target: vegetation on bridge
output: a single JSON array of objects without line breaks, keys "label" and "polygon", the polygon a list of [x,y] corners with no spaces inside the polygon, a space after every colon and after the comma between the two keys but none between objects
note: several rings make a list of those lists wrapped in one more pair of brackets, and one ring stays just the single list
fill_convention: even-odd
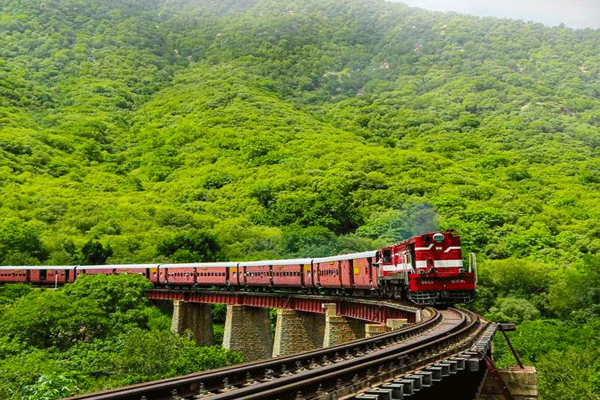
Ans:
[{"label": "vegetation on bridge", "polygon": [[[465,251],[478,253],[481,276],[477,310],[495,319],[520,323],[515,339],[526,358],[540,368],[541,399],[594,398],[600,390],[600,356],[594,332],[600,317],[599,279],[600,153],[599,31],[544,27],[540,24],[428,12],[378,0],[248,0],[226,1],[202,0],[3,0],[0,5],[0,257],[1,265],[44,264],[48,265],[277,258],[369,250],[426,230],[454,228],[463,236]],[[88,329],[78,333],[64,308],[70,298],[66,290],[51,294],[30,293],[16,302],[31,307],[53,295],[55,311],[67,325],[40,337],[54,348],[57,338],[81,339],[102,332],[108,314],[97,304],[82,309]],[[40,387],[71,378],[74,365],[62,360],[53,381],[40,372],[47,349],[21,351],[2,342],[1,350],[14,361],[0,369],[11,372],[16,357],[36,366],[9,376],[38,378]],[[124,323],[135,325],[139,313],[118,312]],[[566,332],[575,339],[558,344]]]}]

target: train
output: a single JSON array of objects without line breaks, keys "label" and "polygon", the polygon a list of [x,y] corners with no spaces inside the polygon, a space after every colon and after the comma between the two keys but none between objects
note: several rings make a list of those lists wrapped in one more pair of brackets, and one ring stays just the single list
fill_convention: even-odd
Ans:
[{"label": "train", "polygon": [[27,283],[35,285],[56,286],[74,282],[81,274],[139,274],[147,278],[158,288],[169,287],[188,289],[203,289],[213,288],[227,290],[266,291],[280,291],[403,299],[419,305],[450,305],[458,303],[471,303],[475,298],[475,287],[477,280],[476,264],[471,257],[468,266],[463,265],[460,237],[452,230],[421,234],[377,250],[328,257],[254,261],[189,263],[125,264],[86,266],[0,266],[0,283]]}]

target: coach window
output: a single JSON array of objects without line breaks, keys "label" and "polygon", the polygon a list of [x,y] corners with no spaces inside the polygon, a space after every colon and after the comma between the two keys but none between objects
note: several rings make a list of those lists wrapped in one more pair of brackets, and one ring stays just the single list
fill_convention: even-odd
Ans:
[{"label": "coach window", "polygon": [[40,270],[40,280],[46,280],[47,278],[47,270]]}]

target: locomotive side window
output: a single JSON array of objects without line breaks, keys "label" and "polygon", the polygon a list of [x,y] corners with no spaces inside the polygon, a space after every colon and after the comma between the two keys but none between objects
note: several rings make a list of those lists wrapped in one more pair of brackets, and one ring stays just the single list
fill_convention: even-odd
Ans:
[{"label": "locomotive side window", "polygon": [[383,263],[386,264],[391,264],[392,254],[391,249],[384,249],[383,252]]},{"label": "locomotive side window", "polygon": [[46,280],[47,278],[47,270],[40,270],[40,280]]}]

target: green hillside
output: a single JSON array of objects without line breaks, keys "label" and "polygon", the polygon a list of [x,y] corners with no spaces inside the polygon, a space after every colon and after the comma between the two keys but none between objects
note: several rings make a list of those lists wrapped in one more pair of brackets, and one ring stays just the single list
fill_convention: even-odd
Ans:
[{"label": "green hillside", "polygon": [[[255,259],[325,255],[373,249],[428,230],[455,228],[463,238],[464,254],[477,253],[480,270],[479,300],[473,308],[491,318],[520,324],[526,356],[542,370],[541,399],[588,398],[600,391],[600,357],[596,340],[585,333],[572,347],[531,348],[539,332],[579,332],[578,327],[597,327],[600,315],[600,229],[597,222],[600,216],[600,31],[545,27],[541,24],[431,12],[377,0],[214,1],[210,0],[3,0],[0,7],[0,265],[111,263]],[[554,360],[567,357],[577,361],[561,365],[568,379],[548,374]],[[215,240],[219,251],[206,255],[194,244]]]},{"label": "green hillside", "polygon": [[[488,258],[529,257],[536,260],[570,262],[600,247],[594,221],[599,209],[596,192],[600,179],[596,148],[600,120],[597,43],[599,32],[544,27],[539,24],[431,13],[383,2],[195,2],[62,2],[15,1],[2,4],[2,51],[0,156],[2,161],[2,213],[12,220],[3,230],[35,228],[47,256],[38,262],[57,263],[76,262],[74,250],[93,237],[114,250],[110,262],[154,261],[160,239],[197,228],[214,234],[232,259],[283,255],[286,231],[322,227],[322,237],[351,235],[390,242],[420,231],[412,211],[430,208],[431,223],[459,230],[469,250]],[[3,254],[4,265],[28,253]]]}]

